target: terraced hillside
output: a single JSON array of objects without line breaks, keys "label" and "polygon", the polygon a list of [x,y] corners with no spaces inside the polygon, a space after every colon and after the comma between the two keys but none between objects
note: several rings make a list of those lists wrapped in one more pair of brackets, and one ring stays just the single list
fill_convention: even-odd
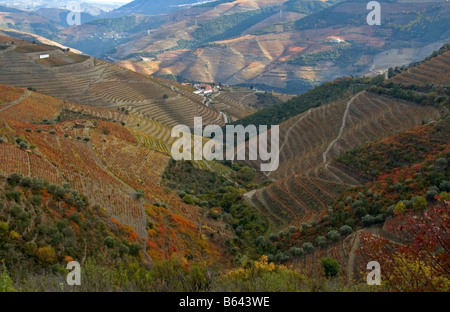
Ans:
[{"label": "terraced hillside", "polygon": [[226,113],[230,116],[232,120],[237,120],[250,115],[256,111],[255,106],[257,105],[258,99],[256,95],[253,91],[246,89],[238,89],[230,88],[225,91],[220,91],[214,94],[211,98],[213,107],[221,111]]},{"label": "terraced hillside", "polygon": [[[329,257],[335,259],[340,266],[340,276],[344,277],[351,283],[365,280],[366,264],[376,256],[383,268],[391,258],[380,257],[380,245],[372,245],[371,239],[381,239],[392,247],[408,246],[402,250],[434,248],[430,243],[425,247],[420,242],[424,237],[439,240],[445,245],[445,237],[448,232],[448,226],[444,225],[448,208],[448,192],[450,188],[448,181],[450,172],[448,164],[450,157],[450,119],[446,116],[439,120],[402,131],[378,141],[359,146],[344,153],[334,162],[335,167],[339,164],[347,172],[351,172],[356,176],[365,177],[366,183],[348,188],[334,195],[326,210],[322,210],[314,221],[297,224],[279,232],[275,227],[265,242],[262,238],[258,241],[260,252],[268,255],[270,260],[282,262],[288,261],[307,275],[317,278],[323,274],[321,262],[322,258]],[[274,192],[274,198],[281,198],[280,189],[287,186],[290,178],[279,180],[268,192]],[[287,211],[285,207],[277,214],[283,218],[282,212]],[[437,216],[434,208],[441,209],[441,214]],[[383,249],[392,256],[392,249]],[[311,177],[304,176],[300,183]],[[448,257],[448,253],[444,252],[441,257]],[[285,197],[281,199],[288,202],[289,198]]]},{"label": "terraced hillside", "polygon": [[317,216],[332,202],[334,198],[348,187],[354,185],[359,185],[365,182],[364,178],[332,160],[340,154],[359,145],[378,140],[388,136],[393,133],[413,127],[421,124],[423,120],[436,120],[441,114],[438,108],[425,107],[382,96],[361,92],[344,101],[340,101],[312,109],[281,124],[280,129],[280,165],[277,171],[268,173],[269,177],[276,179],[275,183],[248,195],[248,202],[274,217],[276,226],[286,226],[290,223],[299,224],[303,222],[310,222],[318,220]]},{"label": "terraced hillside", "polygon": [[[381,237],[394,246],[410,246],[404,249],[414,248],[411,238],[416,236],[418,242],[422,233],[413,227],[424,227],[420,224],[424,220],[416,215],[411,211],[426,210],[426,225],[434,221],[438,229],[440,222],[445,223],[445,215],[433,220],[433,208],[448,210],[448,204],[446,200],[449,188],[448,184],[449,170],[446,164],[450,155],[449,133],[450,121],[447,116],[438,121],[403,131],[380,141],[359,147],[340,157],[339,161],[346,164],[361,173],[369,175],[372,179],[365,185],[347,190],[333,203],[332,210],[326,212],[332,216],[343,215],[342,212],[350,208],[352,217],[358,223],[360,219],[364,228],[342,240],[337,245],[345,243],[353,238],[352,248],[353,252],[346,256],[342,253],[333,258],[339,259],[350,280],[363,277],[358,269],[364,266],[372,255],[366,235],[360,235],[369,233],[376,237]],[[376,224],[372,225],[362,215],[365,211],[362,207],[368,207],[367,212],[378,216],[378,220],[374,219]],[[336,224],[337,218],[332,217],[330,223],[339,226],[344,223],[348,223],[345,218]],[[445,236],[448,228],[444,226],[439,235]],[[422,206],[417,205],[420,199]]]},{"label": "terraced hillside", "polygon": [[[225,122],[219,112],[203,104],[202,99],[198,97],[186,96],[187,92],[165,82],[147,77],[100,60],[63,51],[55,47],[39,45],[9,37],[1,36],[0,41],[10,46],[0,52],[0,65],[2,69],[0,73],[0,83],[12,86],[29,88],[51,96],[81,104],[114,109],[125,107],[132,108],[141,113],[149,116],[154,120],[169,126],[180,124],[192,126],[195,116],[203,116],[204,123],[215,123],[221,125]],[[40,55],[48,55],[50,57],[41,59]]]},{"label": "terraced hillside", "polygon": [[37,14],[1,6],[0,9],[0,27],[12,28],[23,31],[30,31],[42,36],[49,37],[63,29],[60,25],[44,17]]},{"label": "terraced hillside", "polygon": [[[112,111],[69,103],[27,90],[0,86],[2,101],[0,112],[0,175],[6,177],[13,173],[19,173],[24,176],[41,178],[58,185],[69,183],[77,191],[88,196],[91,205],[105,210],[113,220],[129,227],[134,234],[146,247],[148,254],[154,259],[164,259],[172,254],[188,250],[194,256],[216,256],[217,250],[209,240],[199,238],[202,231],[201,226],[207,225],[209,229],[214,229],[217,223],[200,214],[197,206],[185,204],[176,194],[164,191],[159,182],[169,159],[168,155],[157,150],[149,148],[140,143],[133,132],[118,121],[132,117],[120,111]],[[148,136],[141,132],[140,139],[146,140]],[[174,241],[178,242],[174,248]]]},{"label": "terraced hillside", "polygon": [[[153,150],[158,151],[170,157],[172,144],[178,139],[172,136],[172,128],[156,121],[149,116],[135,110],[131,107],[123,107],[117,110],[111,110],[76,104],[69,102],[65,102],[61,107],[62,109],[57,120],[90,119],[113,122],[122,124],[133,133],[139,142],[144,146]],[[223,165],[210,161],[198,161],[197,165],[222,173],[226,172]],[[207,141],[207,138],[202,138],[203,145]]]},{"label": "terraced hillside", "polygon": [[438,56],[424,62],[417,66],[411,68],[393,77],[392,81],[404,85],[412,85],[410,84],[422,85],[426,83],[433,83],[433,84],[446,86],[450,85],[450,50]]},{"label": "terraced hillside", "polygon": [[[369,91],[363,91],[354,95],[347,91],[339,100],[313,108],[280,124],[280,164],[277,170],[266,174],[276,181],[264,188],[253,191],[245,195],[248,203],[271,217],[274,228],[285,228],[291,224],[299,225],[303,222],[320,221],[320,215],[336,197],[349,187],[366,183],[367,178],[334,159],[357,146],[382,139],[400,131],[412,128],[425,122],[436,120],[447,113],[448,96],[438,90],[439,95],[420,93],[420,100],[432,96],[432,101],[417,101],[415,93],[407,93],[415,95],[408,102],[394,92],[392,96],[373,91],[369,87]],[[416,76],[422,85],[433,86],[441,83],[445,85],[446,65],[449,54],[446,52],[397,75],[391,80],[381,83],[381,85],[388,85],[392,82],[402,82],[413,73],[424,72],[423,68],[428,68],[434,64],[441,64],[440,72],[443,79],[436,80],[432,74]],[[253,167],[258,168],[261,164],[253,162]],[[433,100],[440,95],[440,100]]]}]

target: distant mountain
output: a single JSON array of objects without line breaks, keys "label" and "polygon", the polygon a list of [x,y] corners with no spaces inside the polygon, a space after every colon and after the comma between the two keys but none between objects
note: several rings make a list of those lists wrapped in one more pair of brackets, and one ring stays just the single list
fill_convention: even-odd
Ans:
[{"label": "distant mountain", "polygon": [[450,39],[450,3],[442,1],[403,2],[391,0],[384,3],[381,26],[368,26],[366,3],[361,0],[221,0],[204,3],[198,0],[147,0],[136,0],[94,20],[79,26],[65,27],[61,12],[40,10],[39,13],[47,17],[48,21],[40,20],[29,22],[37,17],[15,12],[0,14],[0,26],[36,33],[95,57],[115,62],[126,68],[132,68],[146,75],[156,75],[181,81],[194,81],[213,82],[242,87],[255,87],[261,90],[293,94],[300,94],[324,82],[344,76],[373,75],[385,72],[391,67],[401,66],[421,60]]},{"label": "distant mountain", "polygon": [[55,33],[59,32],[62,28],[59,24],[37,14],[32,13],[25,11],[18,10],[10,7],[0,6],[0,27],[15,29],[16,30],[35,34],[37,35],[46,37],[51,39]]},{"label": "distant mountain", "polygon": [[[63,27],[69,27],[67,20],[68,15],[70,12],[69,10],[50,8],[41,8],[35,11],[34,12],[34,13],[46,18],[51,21],[57,23]],[[92,21],[96,19],[97,18],[87,13],[82,12],[81,15],[81,23],[83,24]]]},{"label": "distant mountain", "polygon": [[107,17],[118,17],[135,14],[154,15],[168,13],[187,6],[194,4],[207,2],[211,2],[213,1],[190,0],[136,0],[106,14]]},{"label": "distant mountain", "polygon": [[[24,10],[31,11],[40,9],[44,8],[57,9],[67,9],[67,6],[75,2],[71,0],[51,0],[53,1],[45,0],[16,0],[12,1],[8,0],[0,0],[0,5],[7,6],[11,8],[15,8],[20,10]],[[90,14],[91,15],[98,15],[103,14],[117,8],[127,2],[123,0],[123,3],[111,2],[113,3],[98,2],[86,0],[77,2],[80,6],[81,12]]]},{"label": "distant mountain", "polygon": [[116,47],[109,56],[123,64],[132,63],[151,74],[176,76],[180,81],[184,79],[195,81],[220,82],[230,85],[253,86],[263,90],[299,94],[323,82],[344,76],[369,75],[385,72],[390,67],[400,66],[421,60],[450,39],[450,6],[448,2],[433,3],[429,2],[415,3],[386,2],[383,6],[382,22],[380,26],[369,26],[366,21],[367,14],[366,3],[357,0],[332,2],[290,0],[286,2],[270,0],[270,7],[264,7],[264,1],[236,1],[209,7],[198,7],[171,13],[171,19],[156,29],[151,28],[135,35],[131,41]]},{"label": "distant mountain", "polygon": [[23,12],[20,10],[15,8],[3,6],[0,6],[0,12]]}]

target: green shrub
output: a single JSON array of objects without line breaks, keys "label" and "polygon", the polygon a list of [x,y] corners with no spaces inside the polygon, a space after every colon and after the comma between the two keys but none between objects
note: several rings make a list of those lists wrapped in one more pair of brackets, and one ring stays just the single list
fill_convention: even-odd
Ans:
[{"label": "green shrub", "polygon": [[7,222],[0,221],[0,234],[4,235],[7,234],[8,234],[9,230],[9,226]]},{"label": "green shrub", "polygon": [[247,183],[253,180],[255,176],[256,172],[255,170],[249,167],[245,166],[240,169],[239,170],[237,174],[238,179],[239,179]]},{"label": "green shrub", "polygon": [[278,240],[279,238],[277,234],[272,233],[268,235],[270,236],[268,237],[270,241],[274,242]]},{"label": "green shrub", "polygon": [[403,189],[403,184],[401,183],[396,183],[393,187],[393,189],[397,192],[401,192]]},{"label": "green shrub", "polygon": [[19,148],[23,150],[26,149],[28,149],[28,144],[24,141],[23,141],[19,143]]},{"label": "green shrub", "polygon": [[171,181],[167,183],[167,187],[169,187],[171,189],[176,189],[177,187],[177,183],[176,183],[172,181]]},{"label": "green shrub", "polygon": [[303,249],[305,253],[309,253],[314,251],[314,247],[312,243],[308,242],[304,242],[306,243],[303,243],[302,248]]},{"label": "green shrub", "polygon": [[305,230],[306,230],[306,229],[311,227],[308,223],[302,222],[301,225],[302,229]]},{"label": "green shrub", "polygon": [[5,195],[6,199],[11,200],[9,201],[13,200],[17,203],[19,203],[21,201],[21,197],[22,193],[19,191],[12,191],[10,192],[6,192]]},{"label": "green shrub", "polygon": [[29,177],[25,177],[21,180],[20,185],[26,188],[30,188],[32,184],[32,179]]},{"label": "green shrub", "polygon": [[109,236],[107,236],[104,240],[104,244],[109,248],[114,248],[116,243],[115,239],[113,237]]},{"label": "green shrub", "polygon": [[290,226],[289,229],[289,233],[294,233],[298,231],[298,228],[295,226]]},{"label": "green shrub", "polygon": [[138,256],[140,251],[142,247],[138,244],[136,243],[132,243],[129,248],[129,254],[133,256]]},{"label": "green shrub", "polygon": [[15,204],[11,207],[10,212],[10,213],[13,217],[17,218],[22,214],[23,210],[22,210],[21,206],[20,206],[16,204]]},{"label": "green shrub", "polygon": [[349,196],[345,199],[345,203],[351,206],[353,202],[353,198],[350,196]]},{"label": "green shrub", "polygon": [[123,243],[121,243],[119,247],[119,252],[121,255],[128,254],[129,252],[129,247],[127,246]]},{"label": "green shrub", "polygon": [[291,247],[290,250],[291,255],[295,257],[302,257],[304,255],[304,251],[303,248],[295,247]]},{"label": "green shrub", "polygon": [[440,183],[439,188],[441,191],[450,192],[450,181],[447,181],[445,180]]},{"label": "green shrub", "polygon": [[317,246],[322,248],[322,247],[326,246],[327,242],[326,238],[323,236],[319,236],[316,238],[316,242]]},{"label": "green shrub", "polygon": [[394,211],[395,207],[396,206],[393,205],[389,206],[386,210],[386,215],[388,216],[392,216],[394,215]]},{"label": "green shrub", "polygon": [[369,227],[375,223],[375,218],[371,215],[368,214],[364,216],[361,220],[364,227]]},{"label": "green shrub", "polygon": [[194,200],[192,196],[188,194],[183,197],[183,201],[188,204],[192,204],[190,205],[194,204]]},{"label": "green shrub", "polygon": [[81,225],[82,221],[81,215],[77,213],[72,213],[71,215],[70,213],[69,219],[74,222],[78,225]]},{"label": "green shrub", "polygon": [[340,236],[339,232],[335,230],[330,230],[327,234],[327,236],[331,241],[336,242],[339,240]]},{"label": "green shrub", "polygon": [[427,202],[425,198],[421,196],[417,196],[413,198],[412,199],[412,207],[414,211],[418,212],[422,212],[426,210],[428,206]]},{"label": "green shrub", "polygon": [[346,235],[348,235],[352,233],[353,231],[352,227],[348,225],[343,225],[340,229],[340,233],[345,236]]},{"label": "green shrub", "polygon": [[359,218],[361,218],[366,215],[367,215],[368,211],[368,209],[366,207],[362,206],[358,206],[355,211],[355,216]]},{"label": "green shrub", "polygon": [[40,195],[34,195],[30,198],[30,202],[33,206],[38,207],[40,207],[41,206],[43,201],[42,200],[42,196]]},{"label": "green shrub", "polygon": [[45,187],[45,183],[44,180],[42,180],[36,177],[33,177],[32,179],[32,183],[31,188],[34,190],[41,190]]},{"label": "green shrub", "polygon": [[427,191],[425,196],[427,201],[435,201],[435,196],[439,195],[439,188],[435,186],[431,186]]},{"label": "green shrub", "polygon": [[264,243],[265,241],[265,240],[264,236],[260,236],[255,239],[255,244],[258,246]]},{"label": "green shrub", "polygon": [[445,168],[447,165],[447,160],[444,158],[438,158],[436,161],[436,165],[440,167]]},{"label": "green shrub", "polygon": [[14,292],[16,291],[13,286],[13,283],[10,277],[9,276],[8,272],[5,267],[4,264],[2,269],[0,269],[0,293],[9,292]]},{"label": "green shrub", "polygon": [[277,260],[282,263],[287,262],[289,259],[289,255],[283,252],[278,252],[276,256]]},{"label": "green shrub", "polygon": [[337,260],[332,258],[323,258],[321,261],[322,266],[325,276],[329,278],[335,277],[339,274],[340,270],[340,266]]}]

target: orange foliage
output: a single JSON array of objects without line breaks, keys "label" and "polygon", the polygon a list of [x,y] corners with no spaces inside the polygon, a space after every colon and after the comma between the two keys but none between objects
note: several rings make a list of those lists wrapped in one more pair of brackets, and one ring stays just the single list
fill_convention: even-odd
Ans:
[{"label": "orange foliage", "polygon": [[180,227],[195,228],[195,225],[191,222],[181,216],[176,214],[173,214],[170,216],[172,221],[173,221]]},{"label": "orange foliage", "polygon": [[74,259],[70,256],[65,256],[63,260],[64,260],[64,262],[68,263],[74,261]]}]

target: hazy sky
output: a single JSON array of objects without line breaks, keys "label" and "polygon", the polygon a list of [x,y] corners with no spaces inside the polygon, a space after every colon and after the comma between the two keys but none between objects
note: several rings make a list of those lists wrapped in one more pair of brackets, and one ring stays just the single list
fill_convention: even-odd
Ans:
[{"label": "hazy sky", "polygon": [[85,2],[102,3],[128,3],[134,0],[84,0],[80,2]]}]

